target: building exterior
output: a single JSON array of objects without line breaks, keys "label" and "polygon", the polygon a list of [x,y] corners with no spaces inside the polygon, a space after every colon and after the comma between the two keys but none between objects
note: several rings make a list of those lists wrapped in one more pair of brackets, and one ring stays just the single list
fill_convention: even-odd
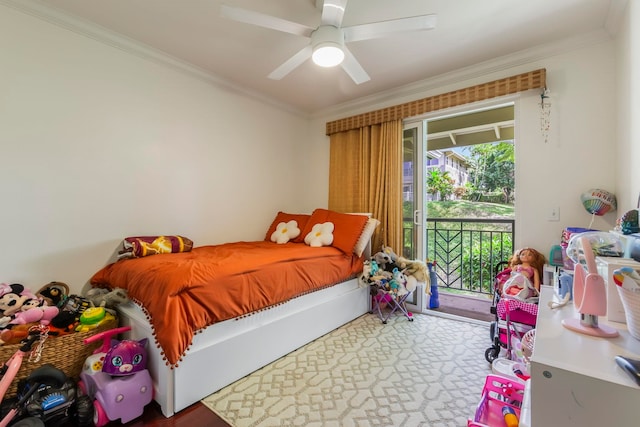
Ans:
[{"label": "building exterior", "polygon": [[[468,182],[469,176],[467,169],[468,163],[466,157],[453,150],[432,150],[427,152],[427,158],[425,166],[425,176],[428,176],[431,170],[435,169],[439,170],[443,173],[448,172],[449,176],[454,180],[454,187],[464,186]],[[403,199],[406,201],[412,201],[414,188],[412,163],[406,161],[403,168]],[[435,200],[437,195],[426,194],[426,200]]]}]

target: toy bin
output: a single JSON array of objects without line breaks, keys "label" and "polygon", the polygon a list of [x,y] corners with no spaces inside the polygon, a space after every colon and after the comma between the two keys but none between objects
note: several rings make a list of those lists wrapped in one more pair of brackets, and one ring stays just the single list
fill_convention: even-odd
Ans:
[{"label": "toy bin", "polygon": [[[61,336],[49,335],[41,342],[39,350],[32,354],[39,354],[39,357],[30,357],[26,356],[20,368],[6,393],[5,397],[12,397],[16,395],[19,381],[26,378],[32,371],[46,364],[50,364],[64,372],[70,378],[77,379],[81,373],[85,359],[98,347],[99,343],[89,346],[84,344],[84,339],[102,331],[114,328],[118,323],[117,318],[110,316],[94,328],[81,332],[74,332]],[[23,344],[10,344],[0,345],[0,363],[7,361]],[[33,346],[34,350],[38,349],[38,342]]]},{"label": "toy bin", "polygon": [[491,427],[500,426],[517,427],[523,400],[525,386],[522,382],[509,378],[498,375],[487,375],[480,400],[473,419],[468,419],[467,427]]}]

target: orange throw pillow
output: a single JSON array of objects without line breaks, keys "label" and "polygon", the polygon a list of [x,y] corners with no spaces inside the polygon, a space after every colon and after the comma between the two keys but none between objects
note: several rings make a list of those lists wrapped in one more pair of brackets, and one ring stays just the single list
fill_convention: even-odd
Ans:
[{"label": "orange throw pillow", "polygon": [[279,211],[274,220],[270,226],[267,232],[264,241],[271,241],[271,236],[276,229],[278,224],[281,222],[285,222],[286,223],[294,219],[297,223],[298,227],[301,231],[300,235],[290,241],[299,243],[304,241],[304,236],[302,233],[311,215],[307,214],[292,214]]},{"label": "orange throw pillow", "polygon": [[363,215],[357,215],[341,213],[325,209],[315,209],[302,231],[301,236],[303,242],[305,237],[311,230],[315,224],[330,222],[334,224],[333,239],[332,246],[337,248],[347,254],[352,253],[356,244],[360,237],[369,218]]}]

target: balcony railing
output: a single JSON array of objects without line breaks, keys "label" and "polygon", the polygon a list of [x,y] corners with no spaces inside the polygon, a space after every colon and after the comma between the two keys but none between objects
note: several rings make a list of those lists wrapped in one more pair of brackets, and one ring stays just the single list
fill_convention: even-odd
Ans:
[{"label": "balcony railing", "polygon": [[[470,219],[428,218],[426,222],[427,257],[429,261],[435,261],[435,270],[438,280],[438,287],[481,294],[491,294],[493,290],[494,269],[499,262],[508,260],[513,253],[514,220],[508,219]],[[411,242],[412,229],[405,229],[405,242]],[[412,248],[405,248],[405,252],[413,252]]]}]

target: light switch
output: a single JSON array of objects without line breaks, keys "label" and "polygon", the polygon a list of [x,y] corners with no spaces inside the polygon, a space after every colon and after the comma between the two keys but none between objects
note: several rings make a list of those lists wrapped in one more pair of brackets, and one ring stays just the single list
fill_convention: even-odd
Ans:
[{"label": "light switch", "polygon": [[559,207],[553,207],[548,211],[548,215],[547,217],[548,221],[559,221],[560,219]]}]

